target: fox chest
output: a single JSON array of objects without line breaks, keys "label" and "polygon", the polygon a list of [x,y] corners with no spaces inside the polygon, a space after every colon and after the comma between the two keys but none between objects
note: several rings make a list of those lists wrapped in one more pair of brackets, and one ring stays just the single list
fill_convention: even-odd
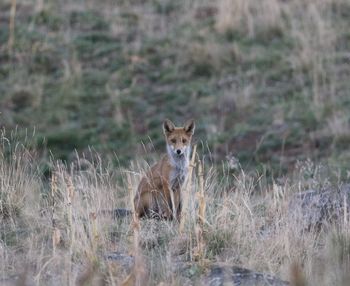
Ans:
[{"label": "fox chest", "polygon": [[169,178],[171,189],[175,190],[181,188],[185,181],[188,172],[187,167],[183,167],[185,168],[172,168],[174,169],[170,171]]}]

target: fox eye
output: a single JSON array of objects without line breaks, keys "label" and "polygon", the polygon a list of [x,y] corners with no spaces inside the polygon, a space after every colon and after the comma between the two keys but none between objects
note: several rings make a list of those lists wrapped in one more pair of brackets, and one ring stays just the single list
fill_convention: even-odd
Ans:
[{"label": "fox eye", "polygon": [[185,144],[187,143],[187,140],[186,139],[182,139],[182,143]]},{"label": "fox eye", "polygon": [[176,139],[171,139],[171,141],[170,139],[171,143],[175,144],[176,143]]}]

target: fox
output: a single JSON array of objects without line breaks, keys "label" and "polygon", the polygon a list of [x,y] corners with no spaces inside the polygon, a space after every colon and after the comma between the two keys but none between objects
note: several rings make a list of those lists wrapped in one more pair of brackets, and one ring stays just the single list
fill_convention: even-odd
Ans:
[{"label": "fox", "polygon": [[169,119],[165,119],[162,126],[166,145],[166,154],[154,165],[150,169],[141,180],[138,186],[134,200],[134,206],[136,215],[140,218],[145,217],[155,218],[167,220],[171,220],[175,219],[180,222],[181,216],[181,192],[188,175],[191,149],[191,143],[195,128],[195,123],[193,119],[188,120],[182,127],[176,127],[174,123]]}]

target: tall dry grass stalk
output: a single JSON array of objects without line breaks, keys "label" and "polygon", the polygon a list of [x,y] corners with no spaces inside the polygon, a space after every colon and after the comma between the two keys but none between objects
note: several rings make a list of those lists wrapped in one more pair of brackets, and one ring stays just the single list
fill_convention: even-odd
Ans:
[{"label": "tall dry grass stalk", "polygon": [[188,209],[189,199],[191,191],[192,183],[192,178],[193,170],[195,167],[195,161],[196,157],[197,145],[194,145],[193,151],[192,152],[192,156],[190,162],[189,168],[188,175],[184,184],[183,194],[183,198],[182,215],[180,221],[179,229],[180,233],[183,233],[185,228],[186,223],[188,219],[188,214],[189,216]]},{"label": "tall dry grass stalk", "polygon": [[199,203],[198,214],[199,222],[202,227],[203,227],[206,221],[205,219],[206,203],[204,189],[204,166],[202,162],[203,161],[198,160],[198,169],[199,187],[199,191],[197,194],[197,198]]},{"label": "tall dry grass stalk", "polygon": [[72,180],[70,176],[67,176],[66,179],[66,194],[67,214],[68,223],[69,233],[70,240],[73,241],[74,239],[74,231],[73,226],[74,228],[73,221],[73,202],[75,190]]},{"label": "tall dry grass stalk", "polygon": [[148,283],[148,277],[146,265],[140,249],[140,221],[135,210],[134,199],[134,195],[132,183],[130,173],[127,173],[127,186],[128,192],[130,199],[130,203],[132,207],[133,212],[132,219],[133,241],[133,245],[134,265],[132,271],[120,285],[127,286],[131,285],[140,286],[144,285]]},{"label": "tall dry grass stalk", "polygon": [[52,248],[53,254],[54,256],[56,252],[56,248],[59,244],[61,240],[61,235],[60,231],[57,226],[56,209],[56,204],[58,192],[57,183],[57,178],[56,174],[52,174],[51,181],[51,213],[52,233]]},{"label": "tall dry grass stalk", "polygon": [[196,192],[196,197],[198,201],[198,220],[196,220],[195,233],[196,231],[197,247],[196,256],[197,256],[201,266],[204,266],[205,246],[204,235],[203,235],[205,223],[207,222],[205,217],[206,203],[204,189],[204,175],[203,164],[199,159],[197,164],[198,168],[198,175],[199,181],[198,185],[199,189],[197,193]]}]

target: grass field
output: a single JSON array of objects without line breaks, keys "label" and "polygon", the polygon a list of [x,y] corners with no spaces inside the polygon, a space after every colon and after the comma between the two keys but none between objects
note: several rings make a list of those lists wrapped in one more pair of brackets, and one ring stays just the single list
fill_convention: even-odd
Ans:
[{"label": "grass field", "polygon": [[[146,285],[197,285],[214,264],[238,266],[274,275],[295,285],[347,285],[350,248],[347,201],[344,196],[343,215],[319,228],[314,226],[306,230],[291,214],[295,211],[290,206],[296,193],[312,189],[341,188],[350,178],[350,98],[349,94],[350,4],[348,0],[195,0],[191,1],[151,0],[100,0],[3,0],[0,4],[0,122],[1,130],[0,167],[0,285],[134,285],[141,281]],[[160,123],[167,117],[180,125],[188,118],[196,119],[195,139],[198,149],[192,181],[184,193],[188,206],[181,229],[176,222],[148,221],[134,222],[132,217],[115,221],[100,211],[121,207],[131,209],[131,198],[142,175],[165,149]],[[116,259],[105,259],[114,252]]]},{"label": "grass field", "polygon": [[[5,0],[0,5],[0,33],[1,53],[0,63],[1,125],[9,131],[17,127],[21,135],[35,131],[36,135],[33,145],[45,155],[50,149],[57,159],[71,160],[77,150],[80,154],[87,153],[89,145],[109,158],[117,153],[118,163],[127,166],[130,159],[139,155],[146,156],[164,150],[160,125],[166,116],[181,124],[188,118],[193,116],[197,121],[197,140],[204,143],[202,153],[210,154],[211,161],[218,165],[229,154],[236,156],[244,167],[276,176],[285,174],[292,170],[297,160],[313,159],[331,165],[345,165],[349,158],[347,147],[350,142],[348,81],[349,23],[350,5],[346,0],[298,1],[267,0],[263,1],[174,1],[166,0],[138,1],[65,1],[21,0],[16,2]],[[16,3],[15,8],[11,10],[11,3]]]},{"label": "grass field", "polygon": [[[321,227],[314,224],[307,228],[303,222],[304,216],[299,216],[299,207],[291,207],[294,195],[301,191],[311,189],[320,190],[330,187],[335,178],[333,171],[315,165],[309,162],[299,166],[286,182],[267,185],[263,183],[267,178],[251,176],[240,169],[234,173],[229,169],[218,171],[212,166],[205,165],[196,158],[191,182],[183,191],[184,213],[182,223],[152,220],[136,220],[131,217],[115,219],[105,213],[118,207],[131,209],[135,189],[142,175],[148,168],[144,161],[134,161],[129,169],[119,169],[107,167],[100,160],[88,163],[82,159],[74,165],[67,166],[60,163],[53,163],[54,172],[49,180],[43,179],[37,158],[21,144],[17,144],[10,154],[1,153],[0,256],[0,285],[208,285],[200,283],[214,265],[224,268],[233,265],[276,275],[286,281],[292,281],[292,285],[348,285],[349,251],[350,247],[347,205],[340,211],[342,215],[335,220],[324,221]],[[9,142],[2,137],[2,151]],[[271,285],[249,283],[246,285]]]}]

